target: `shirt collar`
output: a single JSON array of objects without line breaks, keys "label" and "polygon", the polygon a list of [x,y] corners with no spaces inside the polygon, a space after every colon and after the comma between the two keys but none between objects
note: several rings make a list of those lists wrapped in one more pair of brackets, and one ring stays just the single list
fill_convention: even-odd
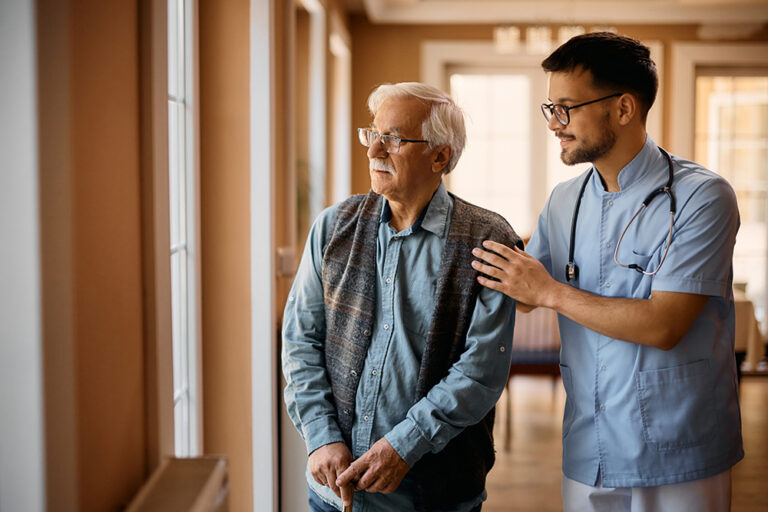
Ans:
[{"label": "shirt collar", "polygon": [[644,146],[640,151],[620,172],[618,176],[618,182],[620,190],[630,187],[634,184],[642,181],[651,172],[655,174],[657,170],[662,168],[666,170],[665,160],[658,147],[650,136],[646,135],[646,140]]},{"label": "shirt collar", "polygon": [[[420,228],[427,230],[442,238],[445,236],[451,202],[450,197],[442,181],[441,181],[431,200],[422,212],[419,217],[411,228],[412,233],[416,231]],[[384,198],[382,210],[380,216],[379,223],[388,222],[391,218],[391,210],[388,201]]]}]

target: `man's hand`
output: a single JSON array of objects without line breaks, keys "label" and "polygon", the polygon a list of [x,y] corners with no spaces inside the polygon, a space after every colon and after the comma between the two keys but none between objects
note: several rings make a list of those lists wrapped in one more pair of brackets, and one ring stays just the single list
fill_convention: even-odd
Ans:
[{"label": "man's hand", "polygon": [[371,492],[391,493],[396,490],[410,468],[385,438],[381,438],[364,454],[350,465],[338,478],[336,482],[337,486],[355,485],[355,490],[364,490]]},{"label": "man's hand", "polygon": [[[558,284],[549,274],[543,265],[535,258],[516,247],[510,248],[487,239],[483,244],[485,250],[476,247],[472,252],[475,257],[487,263],[472,261],[473,268],[486,275],[499,280],[495,281],[483,276],[478,276],[478,282],[488,288],[499,291],[521,303],[533,307],[542,306],[549,307],[548,301]],[[498,254],[493,254],[488,249]]]},{"label": "man's hand", "polygon": [[309,470],[315,481],[324,486],[328,487],[348,505],[352,504],[352,497],[354,490],[354,486],[347,484],[343,486],[337,485],[337,479],[340,474],[348,468],[352,459],[352,455],[348,447],[343,442],[336,442],[321,447],[312,452],[309,457],[308,462]]}]

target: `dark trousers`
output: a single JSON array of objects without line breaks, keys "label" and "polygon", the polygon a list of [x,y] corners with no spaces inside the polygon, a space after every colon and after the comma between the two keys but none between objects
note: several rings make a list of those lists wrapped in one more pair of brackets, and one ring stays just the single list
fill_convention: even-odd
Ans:
[{"label": "dark trousers", "polygon": [[[309,512],[339,512],[338,509],[322,500],[312,489],[308,487],[308,494]],[[470,512],[481,512],[482,507],[482,503],[481,503]]]}]

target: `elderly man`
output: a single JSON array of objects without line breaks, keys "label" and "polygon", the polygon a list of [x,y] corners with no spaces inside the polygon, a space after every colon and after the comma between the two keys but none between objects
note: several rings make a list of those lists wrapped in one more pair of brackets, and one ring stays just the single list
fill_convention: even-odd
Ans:
[{"label": "elderly man", "polygon": [[334,511],[353,504],[355,511],[430,510],[472,512],[480,510],[485,496],[485,478],[494,461],[492,430],[494,406],[507,379],[514,321],[514,302],[498,292],[481,287],[470,264],[472,247],[488,238],[504,240],[507,245],[521,245],[516,233],[500,216],[464,202],[446,191],[441,177],[453,169],[464,147],[465,132],[462,112],[447,95],[432,87],[413,82],[379,86],[367,102],[374,119],[369,129],[359,129],[360,142],[368,148],[372,192],[353,197],[322,212],[313,225],[285,311],[283,331],[283,370],[286,378],[285,401],[290,416],[305,441],[309,455],[307,475],[311,511]]}]

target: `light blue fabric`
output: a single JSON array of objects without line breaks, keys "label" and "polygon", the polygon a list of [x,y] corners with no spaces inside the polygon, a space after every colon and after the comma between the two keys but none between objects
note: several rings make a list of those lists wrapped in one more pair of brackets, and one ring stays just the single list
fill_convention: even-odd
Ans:
[{"label": "light blue fabric", "polygon": [[[371,341],[357,393],[351,448],[355,459],[365,453],[378,439],[384,437],[411,467],[426,453],[439,451],[464,428],[480,421],[495,404],[506,382],[509,368],[514,322],[514,302],[496,291],[481,288],[468,332],[465,351],[446,377],[417,402],[416,388],[421,358],[434,307],[435,286],[454,202],[441,184],[425,211],[414,225],[398,233],[389,225],[390,213],[388,203],[384,202],[377,240],[377,263],[376,310]],[[299,269],[286,307],[283,326],[283,367],[287,382],[285,400],[290,417],[304,438],[309,453],[326,444],[342,440],[324,367],[323,345],[325,326],[321,272],[323,244],[332,229],[336,206],[322,212],[311,229]],[[372,511],[413,510],[412,495],[413,482],[407,476],[400,488],[391,494],[356,492],[354,506],[355,512]],[[341,506],[340,500],[327,488],[317,484],[307,470],[309,486],[327,502]],[[455,512],[470,511],[486,498],[483,494],[455,508]]]},{"label": "light blue fabric", "polygon": [[[563,472],[569,478],[594,486],[600,476],[605,487],[637,487],[669,484],[708,477],[725,471],[743,457],[734,350],[734,322],[731,257],[739,222],[735,195],[726,180],[692,162],[673,157],[675,181],[672,188],[678,202],[672,241],[666,261],[657,275],[648,276],[618,266],[613,260],[615,242],[648,193],[666,183],[668,172],[667,161],[649,136],[642,151],[619,173],[620,192],[606,192],[596,171],[585,189],[578,220],[574,260],[579,268],[579,280],[571,285],[602,296],[648,299],[654,291],[675,291],[711,296],[691,328],[675,348],[668,351],[607,338],[558,315],[561,335],[561,370],[567,395],[563,424]],[[556,279],[564,283],[573,208],[586,173],[555,187],[539,219],[538,225],[526,250],[542,262]],[[663,195],[656,197],[628,231],[620,247],[619,262],[636,263],[650,271],[656,269],[664,251],[669,225],[669,200]]]}]

